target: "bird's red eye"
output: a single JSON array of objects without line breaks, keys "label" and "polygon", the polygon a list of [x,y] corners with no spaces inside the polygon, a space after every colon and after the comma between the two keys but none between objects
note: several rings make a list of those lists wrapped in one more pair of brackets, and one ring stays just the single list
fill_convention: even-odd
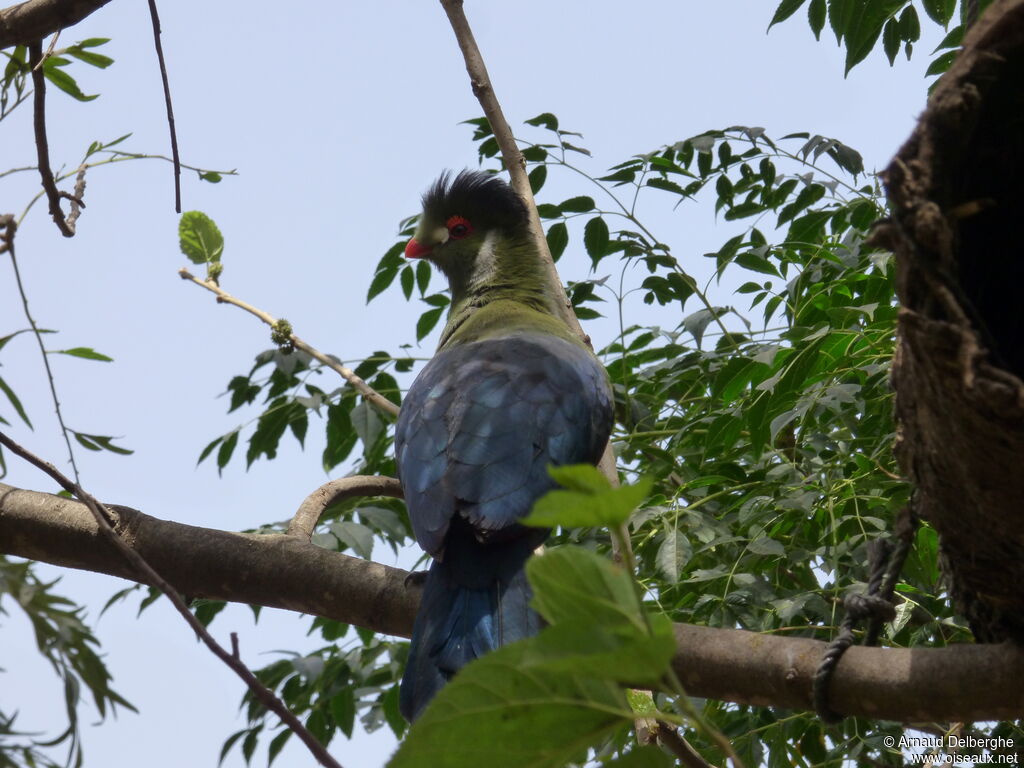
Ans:
[{"label": "bird's red eye", "polygon": [[462,239],[469,235],[472,231],[472,226],[466,218],[457,215],[449,218],[446,224],[450,238],[455,239]]}]

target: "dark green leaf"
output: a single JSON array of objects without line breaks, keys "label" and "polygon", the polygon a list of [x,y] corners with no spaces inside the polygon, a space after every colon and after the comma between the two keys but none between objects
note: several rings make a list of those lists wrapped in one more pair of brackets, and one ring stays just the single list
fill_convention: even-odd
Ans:
[{"label": "dark green leaf", "polygon": [[6,396],[15,410],[26,425],[31,429],[33,428],[31,422],[26,413],[19,399],[14,392],[0,376],[0,389]]},{"label": "dark green leaf", "polygon": [[557,208],[563,213],[580,213],[587,212],[594,209],[595,205],[594,200],[587,196],[577,196],[564,201]]},{"label": "dark green leaf", "polygon": [[901,41],[900,26],[896,18],[890,18],[886,23],[884,27],[882,36],[884,52],[889,60],[890,65],[893,65],[900,49]]},{"label": "dark green leaf", "polygon": [[64,354],[85,359],[107,362],[112,362],[114,359],[87,347],[77,347],[63,350],[49,350],[48,353],[53,354]]},{"label": "dark green leaf", "polygon": [[558,260],[564,252],[568,242],[568,235],[567,228],[564,222],[556,222],[549,227],[546,236],[548,246],[554,261]]},{"label": "dark green leaf", "polygon": [[534,126],[542,126],[547,129],[553,131],[557,131],[559,125],[557,117],[555,115],[546,112],[528,120],[524,121],[526,124]]},{"label": "dark green leaf", "polygon": [[769,29],[776,24],[788,18],[796,12],[803,4],[806,0],[782,0],[775,12],[769,24]]},{"label": "dark green leaf", "polygon": [[544,184],[547,177],[547,166],[543,165],[539,165],[532,169],[529,174],[529,180],[532,192],[535,196],[540,191]]},{"label": "dark green leaf", "polygon": [[283,748],[288,740],[293,735],[293,731],[286,727],[271,740],[268,750],[268,767],[272,765],[275,759]]},{"label": "dark green leaf", "polygon": [[926,12],[932,20],[946,28],[952,18],[956,8],[957,4],[956,0],[922,0]]},{"label": "dark green leaf", "polygon": [[416,331],[417,341],[420,341],[428,335],[437,324],[444,311],[444,307],[438,307],[427,311],[423,313],[417,322]]},{"label": "dark green leaf", "polygon": [[598,261],[608,253],[609,233],[608,226],[600,216],[589,220],[584,228],[584,244],[593,264],[596,265]]},{"label": "dark green leaf", "polygon": [[926,71],[926,76],[941,74],[947,71],[952,64],[959,52],[958,50],[953,50],[942,54],[932,61]]},{"label": "dark green leaf", "polygon": [[407,301],[411,298],[414,286],[415,277],[413,268],[411,264],[407,264],[401,271],[400,276],[400,282],[403,293]]},{"label": "dark green leaf", "polygon": [[808,10],[808,21],[811,29],[814,34],[816,39],[820,41],[820,35],[826,21],[827,11],[826,0],[811,0]]}]

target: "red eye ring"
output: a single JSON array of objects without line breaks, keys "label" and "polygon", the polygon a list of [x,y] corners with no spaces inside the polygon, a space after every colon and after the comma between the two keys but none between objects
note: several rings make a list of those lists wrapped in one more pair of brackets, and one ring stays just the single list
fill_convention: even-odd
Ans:
[{"label": "red eye ring", "polygon": [[446,224],[450,238],[456,240],[465,238],[473,231],[473,227],[467,219],[458,215],[456,215],[449,218]]}]

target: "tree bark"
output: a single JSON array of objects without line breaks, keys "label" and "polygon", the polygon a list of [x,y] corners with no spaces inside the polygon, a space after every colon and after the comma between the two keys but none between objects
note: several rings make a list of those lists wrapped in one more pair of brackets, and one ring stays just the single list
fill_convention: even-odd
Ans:
[{"label": "tree bark", "polygon": [[[419,597],[419,586],[405,583],[408,572],[315,547],[300,536],[241,534],[159,520],[127,507],[111,506],[118,518],[117,531],[166,579],[185,595],[282,608],[327,617],[380,632],[409,637]],[[995,646],[960,645],[939,649],[851,648],[841,661],[833,681],[830,706],[843,714],[910,722],[994,720],[1024,716],[1024,650],[1012,643]],[[691,695],[744,704],[802,709],[811,708],[811,680],[827,644],[820,641],[679,624],[675,627],[677,650],[672,666]],[[90,570],[135,580],[131,568],[99,530],[91,512],[80,502],[0,484],[0,552],[73,568]]]},{"label": "tree bark", "polygon": [[111,0],[28,0],[19,4],[0,10],[0,49],[19,44],[27,44],[41,39],[61,29],[73,26]]},{"label": "tree bark", "polygon": [[893,375],[899,433],[895,452],[915,488],[915,510],[940,533],[944,567],[955,603],[980,641],[1024,640],[1024,447],[1024,313],[1024,250],[1020,233],[1024,203],[1024,0],[997,0],[969,32],[961,55],[936,87],[915,131],[883,174],[894,214],[877,236],[897,253],[897,294],[902,305]]}]

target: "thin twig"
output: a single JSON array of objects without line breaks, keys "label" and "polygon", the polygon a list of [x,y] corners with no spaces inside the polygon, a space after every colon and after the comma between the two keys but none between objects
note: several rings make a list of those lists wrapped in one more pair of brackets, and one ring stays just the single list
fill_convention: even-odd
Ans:
[{"label": "thin twig", "polygon": [[40,60],[35,66],[34,69],[41,67],[46,58],[49,58],[53,53],[57,41],[60,35],[61,29],[58,29],[53,35],[47,50]]},{"label": "thin twig", "polygon": [[190,610],[176,590],[147,563],[145,559],[122,538],[115,529],[116,514],[81,488],[77,482],[73,482],[48,462],[36,456],[0,431],[0,443],[48,475],[87,506],[101,529],[135,569],[141,580],[161,590],[207,647],[242,679],[256,698],[279,717],[304,743],[320,764],[329,768],[342,768],[339,764],[275,694],[264,686],[237,656],[237,641],[233,639],[234,653],[228,651],[219,644]]},{"label": "thin twig", "polygon": [[[340,375],[369,402],[380,410],[395,417],[399,414],[399,407],[371,387],[353,371],[335,359],[319,351],[291,332],[288,337],[292,346],[305,352]],[[182,279],[190,281],[216,294],[218,302],[232,304],[254,315],[273,328],[278,328],[279,321],[268,313],[230,295],[211,280],[201,280],[193,275],[187,269],[183,268],[178,271]]]},{"label": "thin twig", "polygon": [[155,46],[159,64],[163,86],[171,144],[175,182],[175,211],[181,214],[181,187],[180,183],[181,169],[173,111],[168,78],[161,40],[161,28],[155,0],[149,0],[149,6],[153,29]]},{"label": "thin twig", "polygon": [[[43,59],[41,41],[37,40],[29,45],[29,52],[33,90],[34,116],[33,120],[39,171],[42,185],[48,198],[50,214],[58,228],[65,237],[72,237],[75,233],[74,222],[69,223],[65,218],[60,202],[62,196],[58,189],[50,166],[45,116],[45,76],[41,66]],[[72,212],[76,211],[75,206],[82,207],[81,199],[79,195],[77,200],[72,199]]]},{"label": "thin twig", "polygon": [[660,743],[679,758],[681,764],[690,768],[712,768],[711,764],[706,761],[682,736],[677,729],[666,723],[658,721],[657,736]]},{"label": "thin twig", "polygon": [[440,0],[454,32],[464,59],[473,92],[484,111],[501,151],[503,162],[509,173],[512,187],[526,203],[529,216],[529,227],[536,249],[545,265],[561,319],[583,339],[589,344],[589,339],[580,325],[553,262],[539,217],[526,170],[526,162],[517,144],[496,96],[481,53],[463,10],[463,0]]},{"label": "thin twig", "polygon": [[286,531],[288,535],[300,537],[307,541],[311,539],[314,530],[324,510],[333,503],[356,497],[388,496],[394,498],[404,498],[400,482],[395,478],[384,476],[351,476],[330,481],[321,486],[307,497],[297,510]]},{"label": "thin twig", "polygon": [[4,227],[3,246],[0,252],[7,251],[10,257],[25,316],[37,341],[43,361],[49,384],[51,395],[59,425],[67,447],[70,462],[76,481],[80,478],[70,438],[70,431],[64,421],[60,403],[55,386],[55,381],[41,333],[30,311],[27,297],[16,257],[14,242],[17,225],[12,215],[0,216],[0,227]]}]

